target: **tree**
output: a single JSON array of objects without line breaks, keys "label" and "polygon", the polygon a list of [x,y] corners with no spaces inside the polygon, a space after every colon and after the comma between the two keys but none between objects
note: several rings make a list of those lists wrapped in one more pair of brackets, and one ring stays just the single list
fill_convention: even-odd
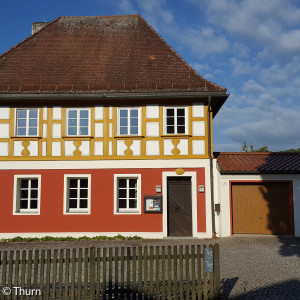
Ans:
[{"label": "tree", "polygon": [[241,151],[244,152],[271,152],[268,148],[268,147],[269,146],[265,145],[259,148],[255,149],[252,143],[251,143],[249,147],[248,146],[245,140],[243,144],[241,147]]}]

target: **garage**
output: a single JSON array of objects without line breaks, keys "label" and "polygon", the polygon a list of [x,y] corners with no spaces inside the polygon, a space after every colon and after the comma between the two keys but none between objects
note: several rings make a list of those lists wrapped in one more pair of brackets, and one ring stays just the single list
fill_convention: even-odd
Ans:
[{"label": "garage", "polygon": [[291,235],[290,213],[289,204],[289,182],[278,182],[245,183],[232,183],[231,187],[232,191],[232,230],[234,234],[264,234],[287,235]]}]

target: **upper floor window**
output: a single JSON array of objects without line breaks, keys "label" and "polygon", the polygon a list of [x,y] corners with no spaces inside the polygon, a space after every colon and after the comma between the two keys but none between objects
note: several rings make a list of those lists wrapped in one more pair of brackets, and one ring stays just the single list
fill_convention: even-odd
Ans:
[{"label": "upper floor window", "polygon": [[168,134],[187,134],[187,107],[169,107],[165,108],[165,133]]},{"label": "upper floor window", "polygon": [[139,135],[140,133],[139,125],[140,123],[140,109],[138,108],[121,108],[119,109],[118,120],[118,134],[121,135]]},{"label": "upper floor window", "polygon": [[16,112],[16,135],[19,136],[37,136],[38,134],[38,109],[17,109]]},{"label": "upper floor window", "polygon": [[16,175],[15,178],[14,206],[14,214],[30,214],[39,213],[40,201],[40,181],[41,175]]},{"label": "upper floor window", "polygon": [[89,135],[89,116],[90,114],[89,109],[77,108],[78,109],[74,108],[70,109],[67,109],[67,135],[70,136],[76,136]]},{"label": "upper floor window", "polygon": [[65,175],[65,213],[90,213],[90,175],[80,175],[80,177],[77,175]]}]

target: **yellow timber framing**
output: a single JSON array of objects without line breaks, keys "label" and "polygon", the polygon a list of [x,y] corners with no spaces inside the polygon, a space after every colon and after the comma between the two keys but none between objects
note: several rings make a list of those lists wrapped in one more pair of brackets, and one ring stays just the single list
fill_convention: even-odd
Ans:
[{"label": "yellow timber framing", "polygon": [[[38,128],[39,132],[37,137],[15,137],[16,118],[15,111],[17,107],[10,107],[10,119],[0,120],[0,124],[9,124],[9,138],[0,138],[0,142],[7,142],[9,147],[8,156],[0,156],[0,161],[5,161],[14,160],[18,161],[27,160],[80,160],[117,159],[123,160],[130,159],[191,159],[208,158],[208,137],[207,104],[204,100],[204,117],[193,117],[193,110],[192,103],[186,104],[188,113],[188,132],[184,135],[164,135],[164,104],[157,104],[159,107],[159,118],[146,118],[146,105],[139,106],[135,104],[130,106],[119,103],[112,106],[103,105],[103,119],[96,119],[95,114],[95,106],[89,106],[90,110],[90,136],[67,136],[66,123],[66,110],[69,106],[61,107],[61,118],[53,120],[53,107],[39,107],[39,121]],[[118,107],[141,107],[140,119],[141,136],[117,136],[118,116]],[[24,145],[28,142],[38,140],[38,156],[32,156],[28,155],[14,156],[14,145],[15,141],[27,141]],[[137,156],[133,156],[129,148],[124,151],[124,155],[117,155],[117,146],[118,140],[124,140],[125,145],[131,147],[133,140],[140,140],[141,155]],[[193,155],[193,141],[202,139],[205,143],[205,155]],[[205,136],[194,136],[193,129],[193,121],[205,121]],[[159,155],[146,155],[147,141],[159,141]],[[159,136],[146,136],[146,123],[158,124],[159,132]],[[181,155],[177,146],[180,140],[188,139],[188,155]],[[164,155],[164,139],[170,139],[175,148],[172,151],[172,155]],[[65,156],[66,148],[65,141],[73,141],[77,152],[70,156]],[[89,141],[89,155],[84,156],[80,154],[79,148],[82,141]],[[52,156],[52,142],[60,142],[61,156]],[[95,142],[103,142],[103,155],[95,155]],[[60,137],[53,137],[53,124],[60,124],[61,128],[61,132]],[[103,136],[96,136],[95,131],[95,124],[99,123],[103,124]],[[46,136],[43,135],[43,126],[47,125]],[[183,106],[182,103],[178,104],[170,105],[170,107]],[[111,142],[112,146],[112,151],[110,154],[109,146]],[[43,143],[47,144],[43,154]],[[47,112],[43,111],[47,108]],[[45,113],[47,117],[44,119]]]}]

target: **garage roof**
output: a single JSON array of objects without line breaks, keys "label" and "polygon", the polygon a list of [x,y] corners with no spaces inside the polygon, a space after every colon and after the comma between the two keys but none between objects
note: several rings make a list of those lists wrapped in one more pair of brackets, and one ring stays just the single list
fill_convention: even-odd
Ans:
[{"label": "garage roof", "polygon": [[300,153],[286,152],[246,152],[248,153],[240,152],[216,152],[213,157],[217,158],[218,167],[221,174],[289,174],[300,174]]}]

